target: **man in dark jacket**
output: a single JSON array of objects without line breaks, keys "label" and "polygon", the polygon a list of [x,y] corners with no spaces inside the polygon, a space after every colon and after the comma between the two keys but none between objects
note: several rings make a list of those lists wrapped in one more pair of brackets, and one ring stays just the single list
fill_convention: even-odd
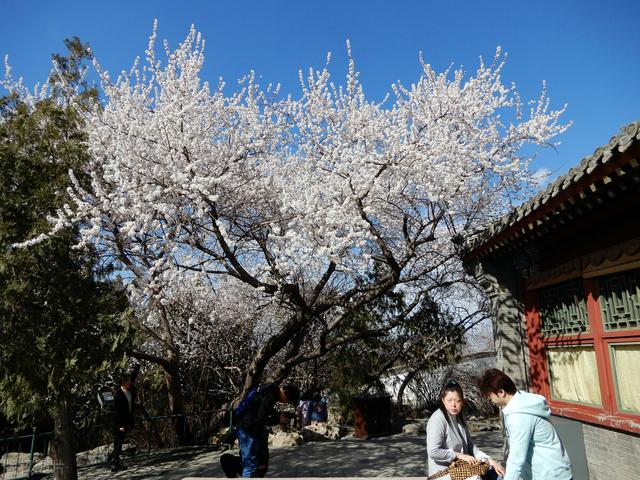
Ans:
[{"label": "man in dark jacket", "polygon": [[120,460],[120,456],[122,452],[122,447],[126,434],[132,430],[134,422],[135,396],[135,391],[134,382],[139,369],[139,363],[131,373],[123,374],[121,384],[116,390],[114,395],[113,426],[114,448],[108,460],[112,472],[125,469]]},{"label": "man in dark jacket", "polygon": [[299,391],[297,387],[290,385],[279,385],[268,383],[260,386],[251,400],[240,414],[234,420],[235,426],[235,432],[239,442],[243,477],[264,477],[268,469],[268,462],[269,458],[267,425],[275,425],[280,423],[280,416],[274,409],[276,402],[288,403],[297,406],[299,398]]}]

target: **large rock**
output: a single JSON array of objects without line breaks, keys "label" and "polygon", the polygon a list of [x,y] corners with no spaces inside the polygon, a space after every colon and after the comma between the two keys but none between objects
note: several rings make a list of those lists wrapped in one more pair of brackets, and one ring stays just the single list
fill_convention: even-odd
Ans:
[{"label": "large rock", "polygon": [[51,457],[47,456],[40,461],[34,465],[32,471],[38,473],[43,473],[52,472],[54,463]]},{"label": "large rock", "polygon": [[27,477],[28,473],[28,469],[21,466],[19,470],[14,469],[16,468],[7,467],[7,470],[2,474],[0,474],[0,479],[5,480],[23,479]]},{"label": "large rock", "polygon": [[494,417],[490,417],[470,416],[467,420],[468,425],[470,432],[497,431],[502,429],[502,424],[499,418]]},{"label": "large rock", "polygon": [[109,452],[113,449],[112,445],[102,445],[90,450],[77,453],[76,456],[76,460],[78,465],[85,465],[106,462]]},{"label": "large rock", "polygon": [[[5,480],[11,480],[20,478],[24,478],[28,475],[30,454],[22,452],[8,452],[0,457],[0,464],[4,469],[4,473],[0,475],[0,479]],[[45,458],[42,453],[34,452],[33,459],[34,465],[31,471],[36,472],[36,466]]]},{"label": "large rock", "polygon": [[314,441],[327,441],[338,440],[341,436],[339,427],[331,425],[325,422],[312,422],[311,424],[303,428],[300,433],[305,442]]},{"label": "large rock", "polygon": [[282,448],[291,447],[299,445],[303,443],[303,439],[301,435],[295,432],[285,432],[279,431],[275,434],[269,434],[269,445],[274,448]]},{"label": "large rock", "polygon": [[[0,464],[6,467],[7,470],[12,467],[26,465],[28,466],[30,458],[30,452],[5,452],[0,458]],[[35,463],[43,459],[44,455],[38,452],[34,452],[33,457],[33,462]]]},{"label": "large rock", "polygon": [[402,427],[402,432],[406,434],[417,435],[426,433],[426,426],[425,428],[426,422],[424,421],[413,421],[406,424]]}]

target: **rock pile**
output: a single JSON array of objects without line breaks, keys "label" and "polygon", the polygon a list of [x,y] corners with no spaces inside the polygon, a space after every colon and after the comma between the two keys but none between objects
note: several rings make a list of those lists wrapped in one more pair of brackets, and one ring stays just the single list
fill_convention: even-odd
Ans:
[{"label": "rock pile", "polygon": [[288,432],[278,431],[274,434],[269,434],[269,446],[275,448],[282,448],[291,447],[303,444],[303,437],[299,433],[295,432]]},{"label": "rock pile", "polygon": [[[7,452],[0,457],[0,464],[4,470],[0,475],[0,480],[10,480],[20,478],[24,478],[28,475],[30,454],[22,452]],[[50,457],[45,457],[42,453],[34,452],[33,457],[33,465],[32,472],[47,472],[52,470],[52,462]]]},{"label": "rock pile", "polygon": [[423,419],[418,419],[405,424],[402,428],[402,433],[414,435],[425,434],[426,430],[426,424],[427,420]]},{"label": "rock pile", "polygon": [[474,416],[470,416],[467,420],[468,425],[470,432],[497,431],[502,430],[502,425],[501,421],[499,417],[490,417]]},{"label": "rock pile", "polygon": [[305,427],[303,427],[300,433],[305,442],[316,441],[332,441],[340,439],[345,433],[344,429],[341,430],[340,426],[330,424],[325,422],[311,422],[311,424]]}]

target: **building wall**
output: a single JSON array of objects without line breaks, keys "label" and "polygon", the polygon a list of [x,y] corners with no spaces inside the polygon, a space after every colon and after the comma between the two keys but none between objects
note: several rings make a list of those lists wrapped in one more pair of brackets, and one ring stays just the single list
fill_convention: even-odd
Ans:
[{"label": "building wall", "polygon": [[[640,480],[640,435],[628,433],[560,417],[554,417],[554,424],[565,444],[573,465],[575,480]],[[518,298],[519,290],[518,280],[510,271],[510,263],[507,258],[495,259],[490,263],[486,262],[481,265],[477,265],[474,273],[491,299],[497,357],[496,366],[512,377],[519,388],[530,389],[529,372],[529,355],[526,334],[526,327],[522,303]]]},{"label": "building wall", "polygon": [[502,370],[513,379],[518,388],[525,390],[530,389],[529,368],[529,354],[523,303],[518,297],[521,280],[514,274],[512,260],[509,256],[486,263],[476,265],[474,275],[480,282],[491,301],[495,346],[497,354],[496,361],[496,367]]},{"label": "building wall", "polygon": [[579,421],[554,415],[549,419],[555,428],[562,442],[571,461],[573,478],[575,480],[589,480],[589,472],[584,440],[583,423]]},{"label": "building wall", "polygon": [[518,388],[526,390],[530,387],[528,372],[529,354],[526,339],[526,331],[522,314],[518,303],[509,292],[502,291],[493,298],[494,317],[497,321],[494,327],[497,356],[497,368],[502,370],[513,379]]},{"label": "building wall", "polygon": [[566,448],[572,463],[574,480],[635,480],[640,478],[640,436],[597,426],[570,419],[552,415],[551,420]]},{"label": "building wall", "polygon": [[590,480],[636,480],[640,478],[640,436],[599,427],[588,424],[583,424],[583,433],[586,456],[588,464]]}]

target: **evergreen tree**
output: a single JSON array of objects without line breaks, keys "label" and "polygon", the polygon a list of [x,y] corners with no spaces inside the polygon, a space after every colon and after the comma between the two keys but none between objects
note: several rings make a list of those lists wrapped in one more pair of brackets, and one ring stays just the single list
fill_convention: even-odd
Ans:
[{"label": "evergreen tree", "polygon": [[69,227],[43,242],[28,248],[12,248],[13,244],[31,238],[51,229],[46,217],[65,204],[69,168],[79,173],[87,159],[80,109],[96,99],[95,91],[84,83],[81,72],[82,64],[89,56],[89,49],[76,38],[65,42],[69,50],[68,57],[56,56],[63,82],[51,80],[53,95],[30,106],[13,94],[0,99],[0,407],[11,420],[24,424],[46,415],[53,419],[55,433],[51,451],[58,479],[73,480],[77,479],[73,431],[73,421],[80,399],[93,389],[97,373],[113,368],[122,358],[129,332],[125,319],[128,306],[125,293],[101,266],[94,252],[76,250],[71,247],[77,242],[77,231]]}]

